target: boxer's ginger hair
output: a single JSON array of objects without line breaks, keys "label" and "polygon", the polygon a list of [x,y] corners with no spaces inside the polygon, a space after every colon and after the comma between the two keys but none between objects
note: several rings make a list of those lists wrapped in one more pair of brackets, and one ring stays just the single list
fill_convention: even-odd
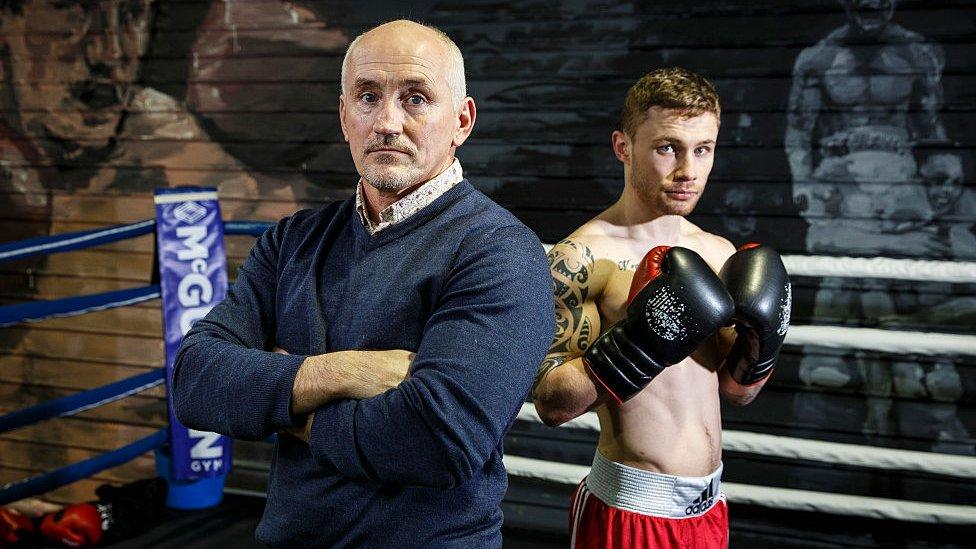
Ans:
[{"label": "boxer's ginger hair", "polygon": [[635,137],[637,129],[648,117],[650,108],[657,107],[679,110],[685,117],[692,117],[711,112],[720,120],[721,110],[718,95],[712,83],[704,77],[680,67],[672,67],[651,71],[640,79],[629,89],[623,106],[621,123],[622,129],[631,138]]}]

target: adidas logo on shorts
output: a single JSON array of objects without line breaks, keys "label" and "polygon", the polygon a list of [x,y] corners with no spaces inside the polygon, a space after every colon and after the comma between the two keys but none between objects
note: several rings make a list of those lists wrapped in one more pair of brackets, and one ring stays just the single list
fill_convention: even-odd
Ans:
[{"label": "adidas logo on shorts", "polygon": [[714,481],[709,483],[706,489],[702,491],[698,498],[692,501],[685,509],[685,515],[696,515],[702,513],[710,508],[714,502],[715,495]]}]

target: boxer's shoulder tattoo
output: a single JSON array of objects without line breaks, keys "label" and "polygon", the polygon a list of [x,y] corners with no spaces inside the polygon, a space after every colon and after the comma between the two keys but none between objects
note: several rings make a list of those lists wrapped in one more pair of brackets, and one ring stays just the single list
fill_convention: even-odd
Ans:
[{"label": "boxer's shoulder tattoo", "polygon": [[584,314],[584,304],[590,294],[590,285],[596,259],[589,247],[572,239],[566,239],[553,246],[548,255],[549,265],[553,281],[555,304],[556,330],[554,339],[546,358],[540,366],[536,379],[537,384],[551,370],[568,359],[579,354],[591,344],[593,327],[591,321]]},{"label": "boxer's shoulder tattoo", "polygon": [[[591,250],[586,245],[567,239],[555,245],[548,255],[550,269],[553,279],[557,318],[556,338],[550,352],[570,352],[568,337],[574,335],[582,325],[584,320],[583,307],[590,293],[590,285],[595,259]],[[563,347],[557,347],[561,342]]]}]

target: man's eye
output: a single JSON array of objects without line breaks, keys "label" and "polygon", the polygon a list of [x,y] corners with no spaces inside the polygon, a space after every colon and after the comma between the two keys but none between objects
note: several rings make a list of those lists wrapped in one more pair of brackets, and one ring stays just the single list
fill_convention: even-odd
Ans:
[{"label": "man's eye", "polygon": [[696,149],[696,154],[700,156],[706,155],[710,152],[710,148],[706,147],[700,147]]},{"label": "man's eye", "polygon": [[376,102],[377,98],[378,97],[374,94],[369,92],[365,92],[360,96],[363,101],[368,103],[372,103]]},{"label": "man's eye", "polygon": [[670,153],[674,152],[674,148],[673,145],[669,144],[665,144],[658,147],[657,150],[659,153],[667,154],[665,153]]},{"label": "man's eye", "polygon": [[407,97],[407,102],[412,105],[421,105],[426,102],[424,97],[420,95],[415,94]]}]

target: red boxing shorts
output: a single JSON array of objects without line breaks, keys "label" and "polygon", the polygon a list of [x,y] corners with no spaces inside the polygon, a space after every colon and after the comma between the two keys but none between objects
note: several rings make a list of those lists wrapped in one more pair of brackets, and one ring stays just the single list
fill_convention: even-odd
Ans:
[{"label": "red boxing shorts", "polygon": [[574,495],[570,511],[571,549],[693,548],[698,549],[727,548],[729,529],[727,504],[720,485],[722,466],[706,477],[678,477],[633,468],[608,460],[597,452],[589,475],[581,482]]}]

